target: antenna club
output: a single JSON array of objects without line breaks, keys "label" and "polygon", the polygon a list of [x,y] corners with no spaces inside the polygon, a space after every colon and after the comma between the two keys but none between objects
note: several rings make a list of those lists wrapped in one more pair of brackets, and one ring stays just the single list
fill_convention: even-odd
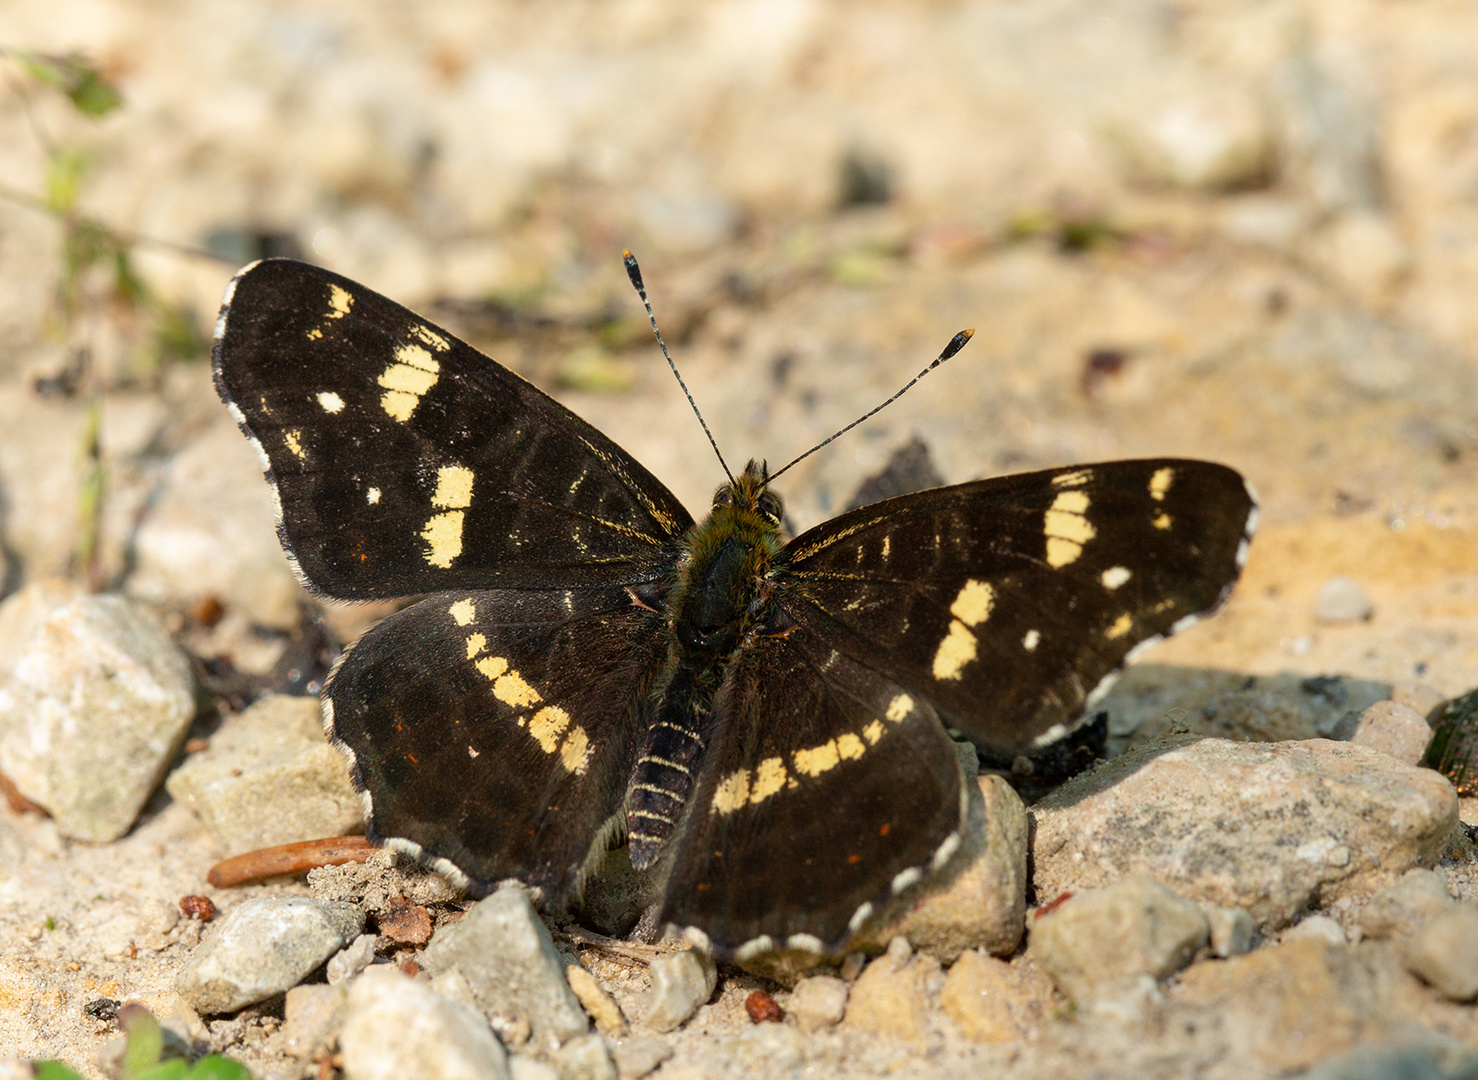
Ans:
[{"label": "antenna club", "polygon": [[637,260],[629,249],[623,249],[623,260],[630,282],[639,294],[645,297],[645,291],[643,281]]}]

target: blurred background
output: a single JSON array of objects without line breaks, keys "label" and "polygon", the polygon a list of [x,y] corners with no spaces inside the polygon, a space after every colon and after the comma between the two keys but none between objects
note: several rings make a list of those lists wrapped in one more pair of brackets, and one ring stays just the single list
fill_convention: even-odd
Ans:
[{"label": "blurred background", "polygon": [[[6,587],[64,572],[185,612],[201,654],[228,648],[238,666],[273,664],[302,601],[273,537],[271,501],[256,461],[211,391],[207,343],[221,292],[237,266],[267,254],[294,254],[351,276],[436,320],[547,389],[622,443],[698,512],[722,475],[655,348],[619,262],[623,245],[636,251],[669,342],[728,459],[785,461],[891,394],[963,326],[978,328],[967,350],[887,411],[787,475],[781,490],[799,529],[840,511],[861,482],[917,437],[942,482],[1082,461],[1160,453],[1216,458],[1244,470],[1264,497],[1264,526],[1242,587],[1224,615],[1158,650],[1155,659],[1250,671],[1339,671],[1466,691],[1478,680],[1478,7],[1439,0],[868,0],[563,0],[447,3],[13,1],[0,8],[0,517]],[[1319,608],[1320,588],[1337,576],[1355,581],[1353,606]],[[344,637],[375,613],[329,613]]]}]

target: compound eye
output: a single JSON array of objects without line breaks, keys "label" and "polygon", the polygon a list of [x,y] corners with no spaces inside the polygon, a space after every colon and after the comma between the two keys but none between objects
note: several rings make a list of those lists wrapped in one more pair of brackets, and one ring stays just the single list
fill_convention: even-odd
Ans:
[{"label": "compound eye", "polygon": [[758,512],[772,523],[779,526],[783,510],[781,501],[778,497],[766,491],[758,498],[757,505]]},{"label": "compound eye", "polygon": [[732,505],[732,493],[728,487],[721,487],[715,493],[713,499],[713,506]]}]

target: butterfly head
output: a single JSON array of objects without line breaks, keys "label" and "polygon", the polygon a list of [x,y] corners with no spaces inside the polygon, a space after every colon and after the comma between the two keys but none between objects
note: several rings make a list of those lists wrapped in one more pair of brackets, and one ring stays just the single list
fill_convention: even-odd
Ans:
[{"label": "butterfly head", "polygon": [[713,499],[713,515],[738,518],[757,517],[759,528],[779,529],[784,513],[781,497],[768,490],[769,477],[766,463],[751,460],[742,473],[731,482],[718,488]]}]

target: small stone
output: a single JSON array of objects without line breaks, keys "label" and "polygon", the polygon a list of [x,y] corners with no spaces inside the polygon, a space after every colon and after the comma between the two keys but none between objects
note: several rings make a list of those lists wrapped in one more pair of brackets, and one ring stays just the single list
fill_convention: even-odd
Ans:
[{"label": "small stone", "polygon": [[709,999],[716,985],[717,973],[713,960],[700,950],[691,949],[655,958],[650,965],[651,988],[646,999],[646,1025],[655,1031],[664,1032],[675,1030]]},{"label": "small stone", "polygon": [[392,942],[400,944],[422,945],[430,940],[432,933],[432,921],[428,909],[423,906],[407,902],[392,904],[389,909],[378,917],[377,922],[380,934]]},{"label": "small stone", "polygon": [[442,1080],[509,1080],[506,1054],[483,1019],[472,1009],[441,997],[386,964],[364,973],[349,988],[340,1042],[345,1080],[405,1080],[408,1076]]},{"label": "small stone", "polygon": [[745,1009],[752,1023],[781,1022],[784,1018],[784,1011],[771,995],[762,990],[757,990],[750,993],[745,1000]]},{"label": "small stone", "polygon": [[1427,921],[1407,940],[1404,955],[1408,969],[1450,999],[1462,1002],[1471,1001],[1478,997],[1478,906],[1463,904]]},{"label": "small stone", "polygon": [[845,1024],[858,1030],[888,1036],[910,1042],[921,1042],[928,1033],[927,1012],[922,982],[939,969],[938,961],[928,955],[899,961],[893,955],[885,955],[869,963],[850,990],[845,1016]]},{"label": "small stone", "polygon": [[615,1001],[591,972],[578,965],[567,965],[565,972],[570,988],[595,1023],[597,1029],[601,1034],[613,1037],[620,1035],[625,1029],[625,1020]]},{"label": "small stone", "polygon": [[209,897],[197,895],[188,895],[181,898],[179,902],[179,907],[182,913],[190,918],[208,922],[216,916],[216,908],[214,903]]},{"label": "small stone", "polygon": [[1478,1071],[1478,1058],[1470,1053],[1438,1053],[1439,1048],[1412,1043],[1403,1045],[1363,1045],[1319,1064],[1312,1069],[1300,1075],[1300,1080],[1454,1080],[1459,1077],[1471,1077]]},{"label": "small stone", "polygon": [[346,993],[343,987],[318,984],[302,984],[289,989],[286,994],[284,1008],[283,1041],[288,1054],[301,1059],[313,1056],[327,1045],[341,1027]]},{"label": "small stone", "polygon": [[1354,579],[1347,576],[1336,576],[1326,580],[1317,593],[1314,606],[1315,617],[1322,622],[1341,623],[1368,620],[1374,615],[1373,603],[1362,585]]},{"label": "small stone", "polygon": [[1210,945],[1216,955],[1224,959],[1231,956],[1244,954],[1251,950],[1256,929],[1254,921],[1246,911],[1240,908],[1227,908],[1211,906],[1202,909],[1208,923]]},{"label": "small stone", "polygon": [[592,1032],[569,1039],[554,1055],[553,1062],[561,1080],[617,1080],[618,1074],[617,1069],[600,1036]]},{"label": "small stone", "polygon": [[1322,940],[1331,944],[1345,944],[1347,940],[1344,930],[1338,922],[1326,915],[1314,914],[1305,918],[1285,932],[1282,937],[1283,942],[1307,939]]},{"label": "small stone", "polygon": [[1021,1036],[1012,1016],[1009,1001],[1011,994],[1008,981],[1010,966],[1002,960],[972,950],[962,954],[950,969],[941,992],[941,1005],[945,1013],[960,1026],[967,1038],[977,1042],[992,1044],[1017,1040]]},{"label": "small stone", "polygon": [[560,1080],[560,1074],[554,1066],[544,1061],[519,1055],[511,1055],[508,1060],[509,1080]]},{"label": "small stone", "polygon": [[1431,717],[1435,710],[1447,700],[1447,696],[1428,684],[1412,681],[1392,683],[1389,700],[1402,704],[1411,706],[1424,717]]},{"label": "small stone", "polygon": [[352,785],[344,757],[325,740],[318,702],[312,698],[272,695],[226,721],[211,739],[207,750],[190,756],[168,779],[166,786],[173,797],[191,807],[224,850],[234,854],[303,840],[348,834],[363,829],[363,803]]},{"label": "small stone", "polygon": [[508,1060],[509,1080],[560,1080],[560,1074],[554,1065],[540,1060],[519,1055],[510,1055]]},{"label": "small stone", "polygon": [[876,926],[864,926],[848,947],[874,953],[895,936],[903,935],[917,948],[948,964],[968,949],[983,947],[995,955],[1010,955],[1019,944],[1024,931],[1029,827],[1028,813],[1020,797],[1004,778],[990,773],[973,782],[963,842],[940,878],[926,879],[912,890],[902,914]]},{"label": "small stone", "polygon": [[194,950],[176,977],[176,990],[185,1001],[202,1014],[212,1015],[236,1010],[289,989],[363,930],[364,913],[351,905],[327,903],[303,897],[272,897],[247,900],[217,924],[211,934]]},{"label": "small stone", "polygon": [[48,810],[62,836],[100,843],[115,840],[126,832],[162,778],[195,713],[194,681],[189,661],[155,619],[134,602],[117,595],[85,595],[63,602],[64,594],[33,585],[0,605],[0,640],[24,639],[16,652],[0,658],[0,769],[27,798]]},{"label": "small stone", "polygon": [[376,936],[372,934],[364,934],[359,936],[349,945],[333,956],[328,962],[326,968],[326,977],[330,986],[337,986],[343,984],[372,964],[375,956]]},{"label": "small stone", "polygon": [[812,976],[799,981],[794,988],[789,1003],[789,1010],[803,1032],[811,1032],[832,1027],[841,1021],[845,1013],[848,997],[849,984],[841,978],[829,976]]},{"label": "small stone", "polygon": [[613,1040],[610,1044],[610,1049],[621,1080],[635,1080],[652,1072],[673,1055],[673,1048],[664,1040],[652,1037]]},{"label": "small stone", "polygon": [[1033,806],[1035,887],[1038,897],[1104,886],[1130,873],[1150,876],[1203,906],[1242,907],[1265,933],[1286,926],[1310,907],[1326,907],[1345,896],[1363,897],[1391,876],[1437,860],[1457,823],[1457,798],[1450,782],[1433,770],[1409,766],[1367,747],[1326,740],[1266,744],[1183,738],[1128,752],[1073,778]]},{"label": "small stone", "polygon": [[1392,701],[1374,703],[1362,712],[1349,741],[1376,749],[1410,765],[1417,765],[1422,759],[1432,733],[1424,715],[1411,706]]},{"label": "small stone", "polygon": [[1181,969],[1208,938],[1208,923],[1197,906],[1154,880],[1138,875],[1131,875],[1106,888],[1080,892],[1061,907],[1033,922],[1028,951],[1059,988],[1077,1003],[1118,995],[1145,975],[1160,979]]},{"label": "small stone", "polygon": [[1425,922],[1448,911],[1456,904],[1440,874],[1432,870],[1418,868],[1406,872],[1400,879],[1372,895],[1359,915],[1359,924],[1363,938],[1375,940],[1406,937],[1413,933]]},{"label": "small stone", "polygon": [[464,976],[484,1013],[505,1023],[527,1022],[534,1038],[549,1049],[589,1029],[586,1016],[564,976],[564,965],[543,922],[534,911],[525,888],[507,885],[470,908],[462,919],[439,930],[419,960],[432,976],[457,968]]}]

